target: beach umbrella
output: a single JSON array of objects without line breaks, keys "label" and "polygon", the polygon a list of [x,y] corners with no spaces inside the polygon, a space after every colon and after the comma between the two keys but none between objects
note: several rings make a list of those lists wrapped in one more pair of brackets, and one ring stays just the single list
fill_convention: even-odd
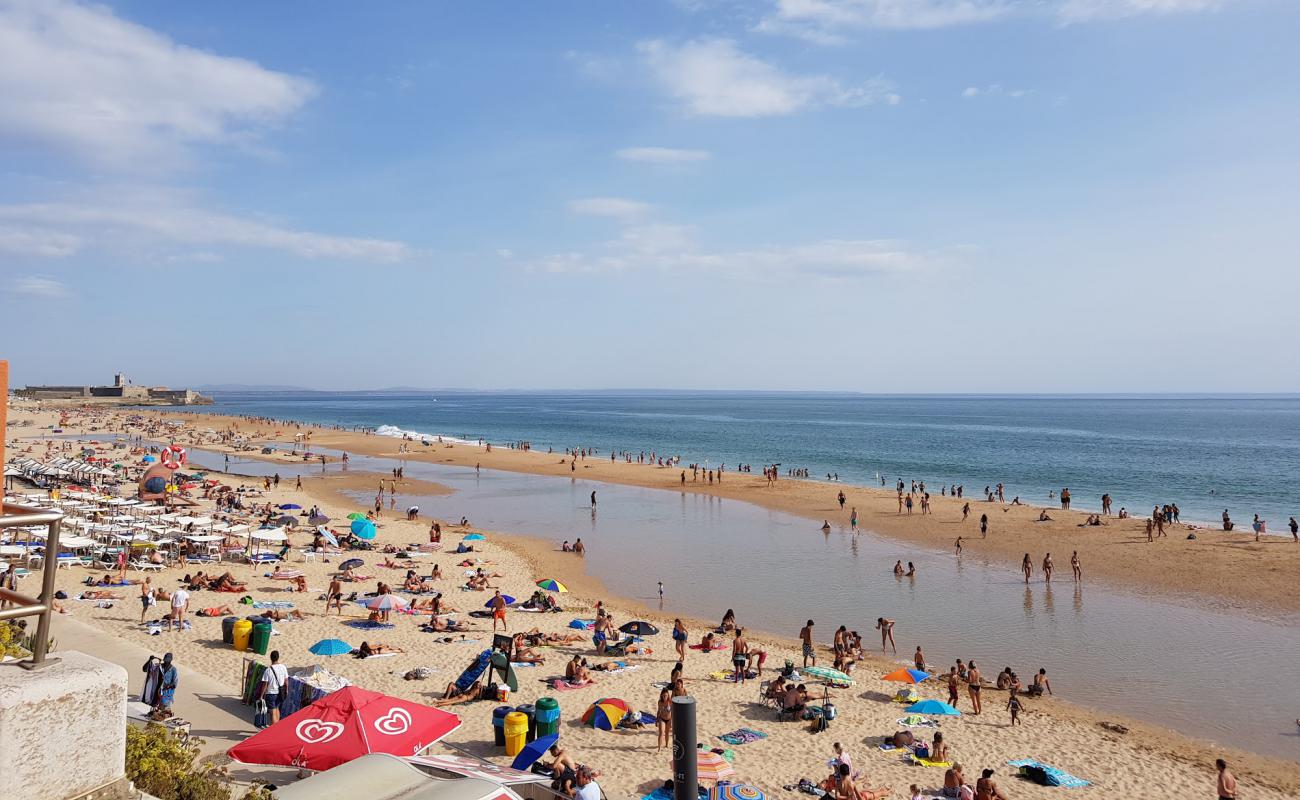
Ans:
[{"label": "beach umbrella", "polygon": [[[505,601],[506,605],[512,605],[517,601],[511,596],[503,594],[502,597]],[[492,608],[494,598],[488,600],[484,607],[487,608]]]},{"label": "beach umbrella", "polygon": [[235,761],[246,764],[291,766],[317,771],[327,770],[370,753],[383,753],[403,757],[415,755],[442,739],[461,724],[460,717],[448,712],[352,686],[331,693],[230,748],[226,753]]},{"label": "beach umbrella", "polygon": [[806,675],[821,679],[828,682],[848,685],[852,685],[853,679],[845,673],[828,667],[814,665],[809,667],[802,668],[800,672]]},{"label": "beach umbrella", "polygon": [[512,762],[511,769],[522,771],[526,771],[544,755],[549,748],[559,740],[559,734],[549,734],[539,737],[531,742],[527,743]]},{"label": "beach umbrella", "polygon": [[710,790],[709,800],[767,800],[765,795],[759,788],[746,784],[729,783],[717,785]]},{"label": "beach umbrella", "polygon": [[909,706],[905,709],[908,713],[937,715],[960,716],[961,712],[953,706],[945,702],[933,699],[919,701]]},{"label": "beach umbrella", "polygon": [[359,558],[353,558],[344,561],[339,566],[339,571],[345,571],[351,569],[355,569],[364,566],[364,561]]},{"label": "beach umbrella", "polygon": [[463,541],[484,541],[486,537],[484,535],[476,533],[467,535],[463,539]]},{"label": "beach umbrella", "polygon": [[326,639],[318,642],[310,647],[309,650],[312,654],[324,656],[333,656],[346,654],[350,653],[353,649],[351,645],[339,639]]},{"label": "beach umbrella", "polygon": [[409,602],[398,596],[390,594],[382,594],[368,600],[364,604],[367,609],[384,611],[388,610],[405,608],[409,606]]},{"label": "beach umbrella", "polygon": [[616,698],[604,698],[596,701],[585,711],[581,718],[581,723],[603,730],[614,730],[628,712],[627,704],[623,700]]},{"label": "beach umbrella", "polygon": [[715,782],[732,778],[736,775],[734,767],[721,755],[708,750],[698,750],[697,755],[697,778],[701,781]]},{"label": "beach umbrella", "polygon": [[339,547],[339,542],[332,532],[323,527],[318,527],[317,531],[325,541],[335,547]]},{"label": "beach umbrella", "polygon": [[901,668],[883,676],[882,679],[886,681],[906,683],[913,684],[920,683],[933,676],[925,672],[909,668]]},{"label": "beach umbrella", "polygon": [[626,623],[619,628],[619,630],[630,635],[643,637],[656,635],[659,631],[655,626],[648,622],[639,620]]},{"label": "beach umbrella", "polygon": [[298,520],[294,517],[287,515],[283,515],[276,520],[276,524],[285,526],[294,527],[298,524]]},{"label": "beach umbrella", "polygon": [[331,518],[322,514],[319,514],[308,517],[308,523],[312,525],[323,525],[329,522]]},{"label": "beach umbrella", "polygon": [[366,520],[366,515],[361,512],[353,512],[347,515],[347,519],[356,521],[357,520]]},{"label": "beach umbrella", "polygon": [[291,503],[286,503],[278,506],[279,509],[284,510],[297,510],[302,508],[302,506],[297,504]]},{"label": "beach umbrella", "polygon": [[143,463],[152,463],[156,461],[155,457],[151,455],[146,455],[141,459]]},{"label": "beach umbrella", "polygon": [[376,537],[377,531],[374,523],[364,519],[359,520],[354,520],[351,524],[350,529],[353,534],[360,538],[370,540]]},{"label": "beach umbrella", "polygon": [[560,593],[564,593],[569,591],[565,585],[554,579],[548,578],[537,582],[537,586],[545,590]]}]

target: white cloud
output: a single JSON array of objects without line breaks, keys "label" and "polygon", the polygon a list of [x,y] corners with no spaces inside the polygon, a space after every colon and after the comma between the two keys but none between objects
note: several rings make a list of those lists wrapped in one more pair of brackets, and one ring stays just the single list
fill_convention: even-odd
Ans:
[{"label": "white cloud", "polygon": [[11,231],[55,233],[73,238],[83,246],[115,247],[247,247],[275,250],[306,258],[376,261],[397,261],[409,255],[409,248],[402,242],[377,239],[346,237],[294,229],[273,222],[210,211],[188,203],[183,195],[171,192],[126,194],[113,200],[0,205],[0,221]]},{"label": "white cloud", "polygon": [[1033,90],[1029,90],[1016,88],[1008,89],[999,84],[991,84],[983,87],[969,86],[961,92],[963,98],[970,99],[981,97],[1005,97],[1013,99],[1020,99],[1033,94]]},{"label": "white cloud", "polygon": [[716,277],[773,281],[797,275],[833,279],[855,279],[877,274],[903,272],[918,269],[928,264],[932,258],[911,251],[902,243],[889,240],[858,240],[830,239],[794,245],[770,245],[751,248],[712,250],[698,245],[694,227],[637,218],[622,218],[619,236],[583,250],[572,250],[521,261],[525,268],[535,272],[597,274],[652,270],[676,272],[702,271]]},{"label": "white cloud", "polygon": [[901,100],[888,81],[876,78],[855,86],[846,86],[827,75],[791,75],[771,64],[740,50],[734,41],[727,39],[699,39],[676,45],[660,40],[643,41],[638,47],[654,78],[665,91],[684,104],[690,113],[702,116],[751,117],[787,115],[805,108],[823,105],[844,106],[862,106],[880,102],[895,104]]},{"label": "white cloud", "polygon": [[77,237],[61,232],[38,227],[20,227],[0,226],[0,253],[56,258],[72,255],[79,249],[81,242]]},{"label": "white cloud", "polygon": [[630,161],[669,165],[675,165],[705,161],[711,158],[711,153],[703,150],[682,149],[662,147],[631,147],[617,150],[615,154],[620,159]]},{"label": "white cloud", "polygon": [[852,33],[873,29],[928,29],[980,23],[1013,14],[1050,14],[1067,23],[1098,19],[1115,19],[1143,14],[1166,14],[1214,10],[1234,0],[775,0],[774,9],[754,26],[757,31],[795,36],[815,43],[833,45],[848,42]]},{"label": "white cloud", "polygon": [[987,21],[1005,13],[1013,7],[1016,0],[777,0],[774,12],[760,21],[756,27],[759,31],[792,35],[821,44],[841,44],[847,40],[846,32],[869,29],[928,29]]},{"label": "white cloud", "polygon": [[1213,11],[1221,7],[1228,0],[1063,0],[1059,9],[1060,18],[1066,22],[1081,22],[1094,20],[1117,19],[1145,14],[1168,14]]},{"label": "white cloud", "polygon": [[309,80],[267,69],[246,59],[215,55],[176,43],[164,35],[118,17],[105,7],[62,0],[0,0],[0,140],[55,148],[99,168],[140,170],[180,162],[192,145],[211,143],[246,143],[264,126],[275,124],[300,108],[317,90]]},{"label": "white cloud", "polygon": [[571,211],[581,214],[626,219],[638,217],[648,212],[651,208],[648,204],[628,199],[612,197],[593,197],[571,201],[568,206]]},{"label": "white cloud", "polygon": [[69,294],[68,288],[61,282],[45,276],[35,275],[15,278],[5,287],[11,292],[30,296],[55,299],[65,297]]}]

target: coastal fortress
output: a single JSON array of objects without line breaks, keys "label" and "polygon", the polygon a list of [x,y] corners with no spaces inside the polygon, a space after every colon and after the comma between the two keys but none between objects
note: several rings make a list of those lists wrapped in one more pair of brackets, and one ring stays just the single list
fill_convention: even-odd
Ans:
[{"label": "coastal fortress", "polygon": [[52,385],[30,386],[13,391],[16,397],[35,400],[89,402],[128,405],[210,405],[213,399],[190,389],[170,389],[166,387],[148,387],[131,384],[122,373],[117,373],[111,386],[66,386]]}]

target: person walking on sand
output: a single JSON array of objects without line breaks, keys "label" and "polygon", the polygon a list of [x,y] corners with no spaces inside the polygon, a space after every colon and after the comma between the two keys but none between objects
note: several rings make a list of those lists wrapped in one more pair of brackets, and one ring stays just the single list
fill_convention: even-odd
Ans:
[{"label": "person walking on sand", "polygon": [[1070,562],[1073,574],[1074,581],[1079,582],[1082,576],[1081,571],[1081,563],[1076,549],[1072,554]]},{"label": "person walking on sand", "polygon": [[970,503],[966,502],[963,506],[962,511],[962,522],[964,523],[967,519],[969,515],[970,509]]},{"label": "person walking on sand", "polygon": [[875,627],[881,632],[882,644],[882,653],[886,652],[886,645],[893,648],[893,654],[897,653],[893,632],[895,621],[881,617],[878,619]]},{"label": "person walking on sand", "polygon": [[492,599],[493,619],[493,632],[496,632],[498,622],[500,622],[503,633],[508,631],[506,620],[506,602],[499,590],[496,590]]},{"label": "person walking on sand", "polygon": [[812,639],[813,633],[814,621],[809,619],[799,633],[799,637],[802,643],[803,666],[806,668],[811,660],[812,665],[816,667],[816,654]]},{"label": "person walking on sand", "polygon": [[681,619],[675,619],[672,635],[679,662],[683,662],[686,657],[686,651],[689,634]]},{"label": "person walking on sand", "polygon": [[1217,795],[1220,800],[1236,800],[1237,796],[1237,784],[1234,775],[1230,772],[1224,759],[1220,758],[1215,761],[1218,773],[1216,785]]},{"label": "person walking on sand", "polygon": [[343,593],[340,579],[337,577],[332,578],[326,593],[326,614],[328,614],[331,607],[337,608],[341,617],[343,610],[342,605]]},{"label": "person walking on sand", "polygon": [[980,519],[980,526],[981,538],[986,538],[988,530],[988,517],[986,513],[982,513]]},{"label": "person walking on sand", "polygon": [[842,490],[837,495],[838,504],[842,511],[845,506],[846,500],[846,496]]},{"label": "person walking on sand", "polygon": [[140,593],[142,608],[140,622],[144,624],[146,614],[149,608],[154,604],[156,599],[155,590],[151,582],[151,578],[146,576],[143,583],[140,588]]},{"label": "person walking on sand", "polygon": [[980,715],[982,708],[980,693],[982,688],[980,674],[975,662],[973,660],[969,662],[967,677],[968,694],[970,698],[973,709],[973,714]]},{"label": "person walking on sand", "polygon": [[672,694],[670,688],[666,687],[661,689],[657,704],[656,717],[657,746],[656,753],[660,752],[666,747],[671,747],[672,721]]},{"label": "person walking on sand", "polygon": [[183,631],[184,625],[184,618],[189,606],[190,594],[183,586],[172,592],[171,605],[172,612],[170,620],[168,624],[168,631],[174,626],[176,630]]},{"label": "person walking on sand", "polygon": [[1054,566],[1050,552],[1048,552],[1045,556],[1042,567],[1045,577],[1045,582],[1050,583]]},{"label": "person walking on sand", "polygon": [[956,708],[959,696],[959,677],[956,665],[950,667],[950,671],[947,677],[948,699],[949,704]]},{"label": "person walking on sand", "polygon": [[855,506],[851,512],[850,523],[851,531],[855,533],[858,531],[858,514]]},{"label": "person walking on sand", "polygon": [[1021,570],[1024,575],[1026,586],[1030,581],[1032,570],[1032,566],[1029,553],[1025,553],[1022,561]]}]

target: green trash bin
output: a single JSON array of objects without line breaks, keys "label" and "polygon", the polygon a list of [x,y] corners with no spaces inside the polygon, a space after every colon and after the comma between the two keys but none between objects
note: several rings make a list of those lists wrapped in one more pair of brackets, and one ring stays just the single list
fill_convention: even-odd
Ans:
[{"label": "green trash bin", "polygon": [[272,625],[268,622],[254,623],[250,644],[252,650],[259,655],[267,655],[272,629]]},{"label": "green trash bin", "polygon": [[550,697],[540,697],[535,704],[535,712],[536,736],[540,737],[558,733],[558,729],[560,714],[560,708],[557,700]]}]

